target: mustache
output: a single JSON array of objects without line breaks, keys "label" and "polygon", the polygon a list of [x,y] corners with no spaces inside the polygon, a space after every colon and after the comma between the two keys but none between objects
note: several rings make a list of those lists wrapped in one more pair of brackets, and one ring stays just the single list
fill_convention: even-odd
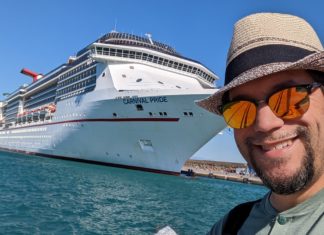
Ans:
[{"label": "mustache", "polygon": [[253,143],[267,142],[271,142],[279,140],[288,138],[292,136],[297,136],[306,142],[307,142],[310,140],[310,136],[309,132],[307,128],[303,126],[300,126],[295,129],[295,130],[287,132],[274,133],[270,134],[264,133],[259,133],[255,136],[251,137],[249,137],[245,140],[245,144],[249,146],[251,146],[255,144]]}]

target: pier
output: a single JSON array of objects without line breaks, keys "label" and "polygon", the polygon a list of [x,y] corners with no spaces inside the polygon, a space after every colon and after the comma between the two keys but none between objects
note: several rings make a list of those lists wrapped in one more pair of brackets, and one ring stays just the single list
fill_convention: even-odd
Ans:
[{"label": "pier", "polygon": [[[199,160],[188,160],[183,167],[181,172],[186,175],[191,176],[196,176],[212,178],[232,181],[244,183],[248,183],[260,185],[264,185],[263,184],[260,178],[252,174],[246,174],[246,171],[243,170],[248,167],[243,163],[231,163],[211,161]],[[239,169],[240,173],[235,172]]]}]

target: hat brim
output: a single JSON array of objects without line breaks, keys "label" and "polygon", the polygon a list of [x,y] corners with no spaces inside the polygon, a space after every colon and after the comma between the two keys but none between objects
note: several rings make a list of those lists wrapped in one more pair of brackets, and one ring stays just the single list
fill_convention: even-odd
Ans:
[{"label": "hat brim", "polygon": [[222,105],[222,99],[224,94],[231,89],[265,76],[279,72],[290,70],[296,70],[300,69],[311,70],[315,70],[324,72],[324,51],[314,53],[299,60],[294,62],[280,62],[262,65],[251,69],[246,71],[242,73],[225,86],[218,90],[212,95],[205,99],[194,102],[199,106],[209,111],[218,115],[222,115],[221,114],[218,109],[219,106]]}]

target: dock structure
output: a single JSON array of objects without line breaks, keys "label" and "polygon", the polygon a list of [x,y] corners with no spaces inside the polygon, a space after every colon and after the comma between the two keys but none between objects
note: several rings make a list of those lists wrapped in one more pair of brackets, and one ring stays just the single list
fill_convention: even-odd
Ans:
[{"label": "dock structure", "polygon": [[248,183],[260,185],[264,185],[263,184],[260,178],[254,175],[245,173],[243,172],[237,174],[236,169],[246,168],[248,166],[244,163],[219,162],[214,161],[194,160],[190,160],[185,163],[182,169],[183,174],[191,173],[187,176],[197,176],[213,178],[218,179],[227,180],[244,183]]}]

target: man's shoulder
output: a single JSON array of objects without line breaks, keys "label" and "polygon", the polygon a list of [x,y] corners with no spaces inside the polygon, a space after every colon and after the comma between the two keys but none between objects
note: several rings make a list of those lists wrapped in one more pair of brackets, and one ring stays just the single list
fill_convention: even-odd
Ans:
[{"label": "man's shoulder", "polygon": [[223,233],[226,234],[236,234],[243,224],[249,215],[252,209],[255,204],[260,202],[261,200],[262,199],[258,199],[258,200],[246,202],[238,205],[231,210],[228,214],[226,222],[224,225],[223,229]]},{"label": "man's shoulder", "polygon": [[238,205],[229,211],[229,213],[216,223],[212,228],[208,234],[210,235],[217,234],[237,234],[238,231],[241,227],[249,215],[252,209],[255,204],[260,202],[263,199],[258,199],[258,200],[246,202]]}]

